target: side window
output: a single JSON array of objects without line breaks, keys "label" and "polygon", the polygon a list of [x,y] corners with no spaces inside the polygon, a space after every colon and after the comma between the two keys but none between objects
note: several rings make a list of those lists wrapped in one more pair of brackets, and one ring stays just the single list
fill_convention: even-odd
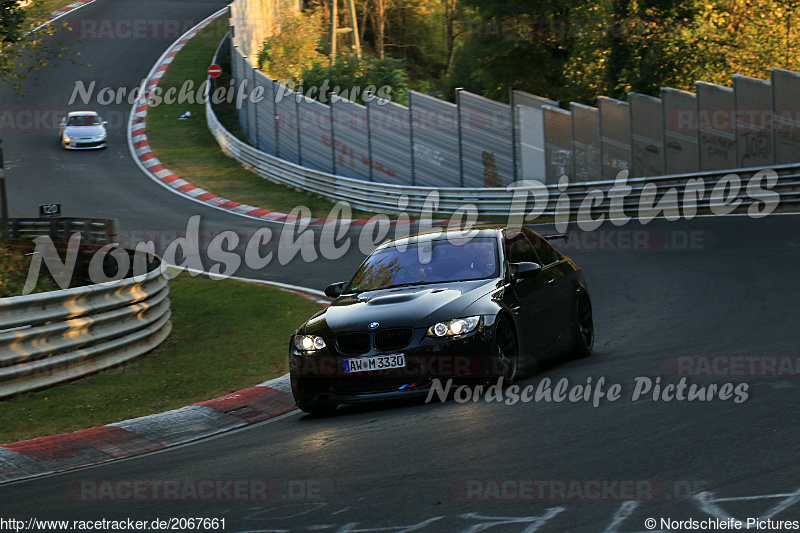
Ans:
[{"label": "side window", "polygon": [[560,258],[558,254],[550,244],[542,238],[537,235],[532,235],[535,244],[534,247],[538,255],[542,261],[542,266],[544,266],[557,262]]},{"label": "side window", "polygon": [[509,263],[528,262],[533,262],[542,264],[532,244],[524,234],[520,233],[511,238],[505,240],[505,254]]}]

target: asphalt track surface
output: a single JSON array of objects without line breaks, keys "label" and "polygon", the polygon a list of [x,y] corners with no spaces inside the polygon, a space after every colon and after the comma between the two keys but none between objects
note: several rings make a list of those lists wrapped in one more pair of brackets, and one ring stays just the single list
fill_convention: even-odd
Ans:
[{"label": "asphalt track surface", "polygon": [[[632,400],[636,377],[661,378],[662,384],[678,383],[673,364],[678,356],[731,356],[762,357],[797,356],[800,343],[800,239],[797,216],[773,216],[758,220],[737,217],[615,226],[608,224],[577,239],[565,250],[585,270],[593,299],[597,339],[592,358],[550,365],[520,383],[522,387],[566,378],[571,386],[604,379],[622,388],[619,400],[592,402],[444,403],[409,402],[342,408],[331,418],[316,418],[295,413],[206,440],[149,455],[0,486],[0,518],[79,520],[145,520],[199,517],[225,519],[225,531],[647,531],[645,519],[677,520],[718,518],[800,519],[800,401],[798,371],[775,377],[739,376],[689,377],[690,384],[748,384],[747,401],[654,401],[651,395]],[[189,202],[151,182],[130,160],[121,119],[106,151],[69,153],[58,148],[55,131],[4,131],[11,216],[36,216],[36,205],[60,200],[69,216],[117,217],[124,229],[181,234],[190,215],[199,214],[208,233],[230,230],[246,233],[266,225]],[[149,69],[171,39],[75,43],[92,67],[64,65],[44,75],[21,104],[9,104],[9,92],[2,92],[3,109],[64,109],[75,78],[97,79],[99,84],[134,86]],[[114,2],[102,0],[71,15],[76,18],[201,19],[220,8],[221,2]],[[240,275],[316,287],[348,276],[362,255],[354,247],[337,261],[274,263],[258,271],[242,269]],[[219,481],[209,499],[160,495],[136,496],[126,489],[133,480],[152,488],[166,481],[180,481],[183,492],[205,480]],[[127,104],[105,110],[127,116]]]}]

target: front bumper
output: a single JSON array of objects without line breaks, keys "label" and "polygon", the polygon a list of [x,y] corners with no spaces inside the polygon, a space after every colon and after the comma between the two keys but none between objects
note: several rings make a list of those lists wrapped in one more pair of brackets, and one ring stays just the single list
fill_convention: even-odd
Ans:
[{"label": "front bumper", "polygon": [[[445,381],[449,379],[468,381],[488,379],[493,376],[492,363],[493,338],[491,326],[482,322],[471,334],[453,338],[433,338],[425,335],[426,330],[416,330],[411,342],[402,349],[383,352],[373,350],[361,355],[347,355],[339,353],[332,338],[324,350],[308,354],[301,354],[294,346],[290,346],[289,366],[292,391],[297,404],[305,406],[360,403],[418,396],[427,394],[434,379]],[[345,373],[343,360],[398,354],[405,355],[405,368]]]},{"label": "front bumper", "polygon": [[102,149],[107,147],[107,140],[97,141],[88,141],[72,140],[68,142],[61,141],[62,147],[66,149],[73,150],[83,150]]}]

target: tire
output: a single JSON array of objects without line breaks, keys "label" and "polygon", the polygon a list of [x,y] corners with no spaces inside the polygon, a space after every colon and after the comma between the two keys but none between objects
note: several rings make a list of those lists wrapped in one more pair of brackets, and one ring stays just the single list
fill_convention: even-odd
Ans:
[{"label": "tire", "polygon": [[594,342],[594,331],[592,311],[590,300],[587,296],[581,294],[578,297],[576,304],[575,324],[573,334],[574,346],[571,354],[573,358],[579,359],[589,357],[592,353]]},{"label": "tire", "polygon": [[504,317],[500,317],[495,328],[494,351],[495,378],[502,378],[502,385],[506,386],[510,385],[520,376],[519,349],[514,328],[510,320]]},{"label": "tire", "polygon": [[306,413],[313,415],[320,416],[331,416],[338,407],[337,403],[332,405],[298,405],[299,409]]}]

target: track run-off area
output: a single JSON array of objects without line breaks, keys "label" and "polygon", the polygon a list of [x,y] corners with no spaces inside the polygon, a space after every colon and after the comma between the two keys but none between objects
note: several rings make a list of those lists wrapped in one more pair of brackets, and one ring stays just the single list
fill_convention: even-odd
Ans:
[{"label": "track run-off area", "polygon": [[[124,460],[0,485],[0,520],[63,520],[68,531],[80,530],[89,521],[140,521],[145,531],[166,528],[230,531],[592,531],[625,532],[698,529],[700,520],[721,530],[723,523],[757,518],[751,528],[763,530],[780,521],[800,521],[800,327],[800,216],[777,213],[764,218],[699,216],[690,220],[607,223],[590,232],[578,232],[562,250],[583,268],[591,291],[597,336],[594,354],[588,359],[549,365],[518,384],[552,392],[526,402],[405,402],[341,408],[330,418],[312,418],[296,411],[198,442]],[[193,202],[153,182],[132,160],[125,134],[131,107],[126,101],[97,109],[109,123],[109,148],[98,152],[67,152],[57,143],[58,122],[78,79],[102,87],[136,87],[177,35],[165,31],[142,38],[77,39],[62,35],[81,60],[42,71],[19,102],[9,89],[0,90],[0,111],[42,117],[32,128],[3,129],[10,217],[35,217],[40,204],[60,202],[65,216],[119,219],[121,232],[129,241],[154,240],[159,251],[197,221],[200,249],[222,232],[233,231],[242,237],[236,251],[244,256],[247,237],[268,227],[276,258],[257,269],[243,260],[235,275],[318,289],[349,277],[363,257],[360,225],[347,230],[352,244],[340,253],[305,255],[303,249],[317,249],[329,238],[323,226],[309,226],[315,238],[280,261],[283,225],[242,217]],[[158,20],[185,31],[226,5],[220,1],[146,2],[99,0],[64,17],[75,28],[83,21]],[[684,379],[701,387],[747,384],[744,402],[710,393],[708,399],[678,400],[660,392]],[[559,400],[553,390],[563,381],[568,390],[601,380],[622,390],[617,401]],[[652,386],[645,394],[636,387],[649,381]]]}]

